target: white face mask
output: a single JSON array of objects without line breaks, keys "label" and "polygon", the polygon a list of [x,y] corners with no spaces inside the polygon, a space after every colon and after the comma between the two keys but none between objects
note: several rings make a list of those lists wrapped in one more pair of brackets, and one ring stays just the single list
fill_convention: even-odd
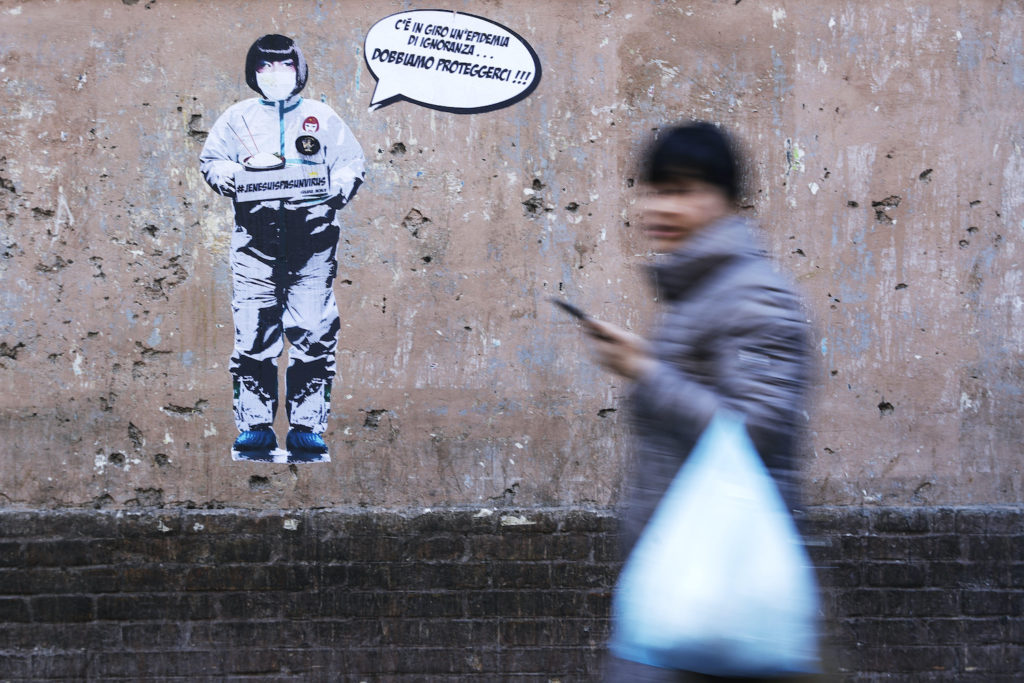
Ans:
[{"label": "white face mask", "polygon": [[283,70],[271,70],[256,74],[257,85],[266,98],[271,101],[286,100],[292,93],[297,85],[296,72],[290,68]]}]

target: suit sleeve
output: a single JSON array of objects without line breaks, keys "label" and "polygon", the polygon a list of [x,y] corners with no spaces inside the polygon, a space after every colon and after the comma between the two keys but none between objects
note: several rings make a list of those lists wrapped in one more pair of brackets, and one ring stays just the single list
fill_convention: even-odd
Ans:
[{"label": "suit sleeve", "polygon": [[200,155],[200,169],[206,181],[213,190],[224,196],[233,198],[235,194],[234,187],[234,175],[243,167],[238,161],[238,151],[232,135],[228,126],[229,112],[225,112],[215,122],[207,137]]},{"label": "suit sleeve", "polygon": [[334,194],[327,202],[333,209],[340,209],[352,200],[365,177],[365,159],[362,149],[349,128],[335,113],[330,119],[327,156],[332,188]]}]

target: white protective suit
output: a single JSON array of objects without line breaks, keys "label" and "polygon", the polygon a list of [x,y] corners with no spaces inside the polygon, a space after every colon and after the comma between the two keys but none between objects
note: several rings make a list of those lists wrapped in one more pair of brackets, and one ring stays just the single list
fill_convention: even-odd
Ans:
[{"label": "white protective suit", "polygon": [[[364,156],[350,129],[328,105],[295,95],[277,102],[254,98],[237,103],[222,114],[211,129],[200,156],[201,171],[213,190],[234,200],[235,222],[231,251],[233,285],[234,349],[230,367],[234,382],[234,410],[239,431],[258,429],[272,425],[278,401],[277,360],[282,352],[284,335],[291,343],[286,381],[286,406],[291,427],[320,434],[326,429],[331,384],[335,374],[335,351],[340,322],[332,284],[337,272],[336,253],[340,230],[335,222],[335,212],[351,200],[364,177]],[[286,166],[323,164],[331,182],[329,195],[290,200],[237,201],[234,180],[246,159],[258,153],[272,153],[284,159]]]}]

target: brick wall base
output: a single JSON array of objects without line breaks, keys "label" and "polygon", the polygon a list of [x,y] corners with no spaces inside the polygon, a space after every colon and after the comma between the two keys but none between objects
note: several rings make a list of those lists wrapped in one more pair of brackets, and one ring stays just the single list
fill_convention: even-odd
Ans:
[{"label": "brick wall base", "polygon": [[[153,509],[141,511],[59,510],[0,510],[0,680],[216,680],[461,681],[484,680],[587,681],[599,679],[612,588],[619,566],[613,512],[575,509],[388,511],[350,510],[276,511]],[[1024,509],[973,508],[815,508],[806,525],[828,615],[827,653],[836,681],[1019,681],[1024,671]]]}]

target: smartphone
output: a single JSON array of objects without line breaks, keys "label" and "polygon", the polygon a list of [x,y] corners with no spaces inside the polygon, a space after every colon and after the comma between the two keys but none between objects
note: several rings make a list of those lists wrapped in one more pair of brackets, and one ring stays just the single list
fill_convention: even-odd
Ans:
[{"label": "smartphone", "polygon": [[[583,323],[588,323],[591,319],[582,309],[562,299],[555,297],[549,297],[550,301]],[[584,325],[586,332],[595,338],[605,341],[615,341],[611,338],[601,333],[591,324]]]},{"label": "smartphone", "polygon": [[562,299],[555,297],[549,297],[549,300],[554,304],[558,306],[579,320],[584,321],[588,319],[587,314],[578,307]]}]

